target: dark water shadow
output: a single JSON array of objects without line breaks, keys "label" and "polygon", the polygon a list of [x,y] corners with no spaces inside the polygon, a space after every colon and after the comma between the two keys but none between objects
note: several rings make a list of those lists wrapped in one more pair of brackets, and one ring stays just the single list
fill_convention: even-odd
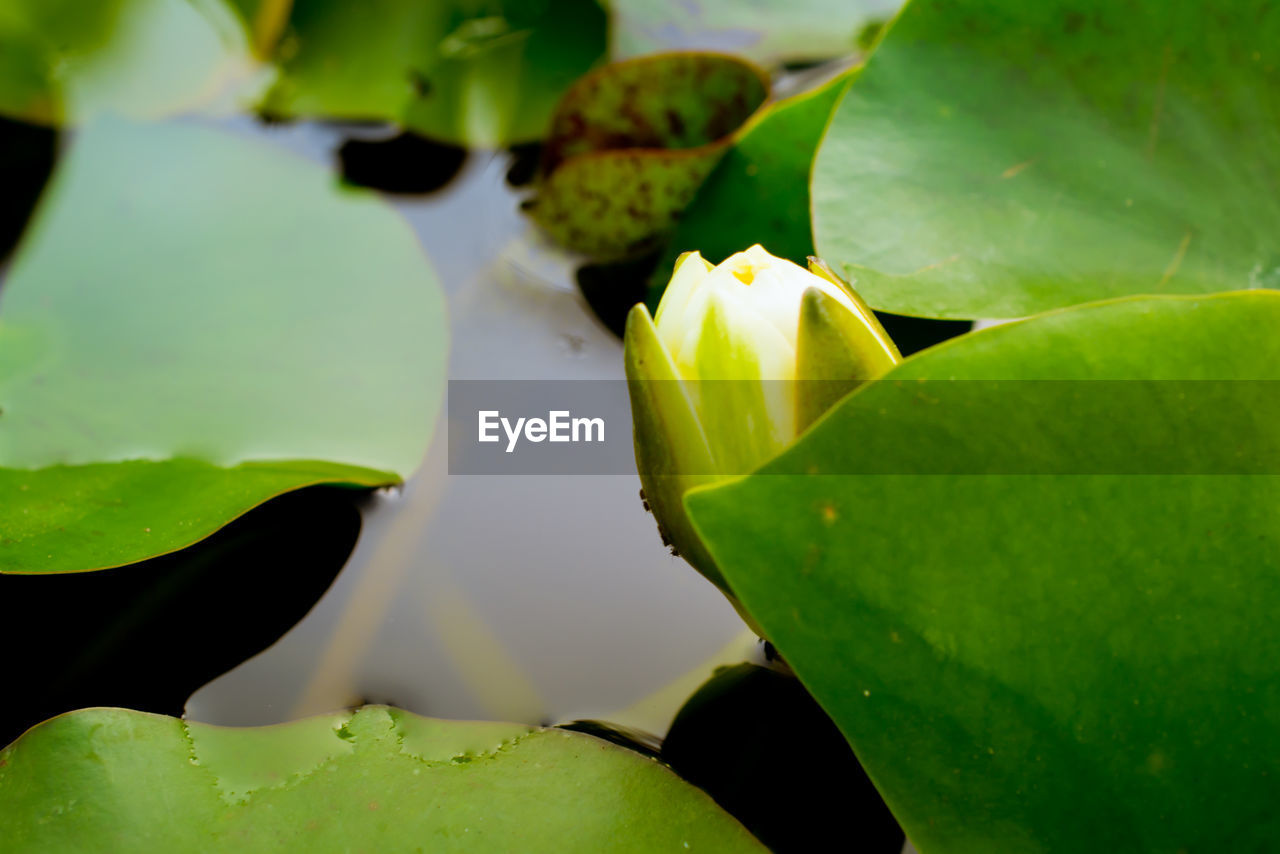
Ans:
[{"label": "dark water shadow", "polygon": [[644,302],[648,293],[649,281],[661,256],[656,252],[632,259],[614,262],[585,264],[576,271],[575,277],[578,287],[589,307],[601,324],[621,339],[624,333],[626,317],[631,308],[637,303]]},{"label": "dark water shadow", "polygon": [[6,260],[16,246],[54,167],[58,145],[58,133],[55,129],[33,125],[0,116],[0,264]]},{"label": "dark water shadow", "polygon": [[683,777],[703,789],[774,852],[856,851],[862,854],[899,854],[906,838],[836,726],[794,677],[769,667],[746,663],[721,669],[690,698],[678,714],[662,747],[661,758]]},{"label": "dark water shadow", "polygon": [[513,188],[521,188],[531,185],[536,178],[542,155],[542,143],[536,141],[513,145],[508,149],[511,162],[505,177],[506,183]]},{"label": "dark water shadow", "polygon": [[599,720],[583,719],[560,725],[556,728],[591,735],[611,743],[659,760],[661,756],[661,740],[649,733]]},{"label": "dark water shadow", "polygon": [[965,333],[971,330],[973,323],[967,320],[942,320],[904,316],[876,311],[877,317],[904,357],[928,348]]},{"label": "dark water shadow", "polygon": [[343,143],[338,150],[337,155],[342,176],[348,183],[394,194],[425,195],[442,191],[458,177],[468,157],[467,148],[427,140],[408,131],[385,140],[352,138]]},{"label": "dark water shadow", "polygon": [[359,506],[368,492],[334,487],[315,487],[275,498],[191,548],[127,567],[88,573],[39,576],[0,575],[0,645],[5,659],[0,726],[0,745],[9,743],[31,725],[63,712],[90,706],[117,706],[177,716],[196,689],[274,643],[307,613],[331,585],[356,544],[361,525]]}]

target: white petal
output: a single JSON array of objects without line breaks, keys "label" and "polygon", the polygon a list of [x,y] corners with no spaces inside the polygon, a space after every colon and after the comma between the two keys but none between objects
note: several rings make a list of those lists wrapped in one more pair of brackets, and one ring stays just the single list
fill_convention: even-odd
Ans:
[{"label": "white petal", "polygon": [[660,338],[668,351],[674,353],[682,334],[682,328],[688,320],[686,316],[691,298],[697,293],[712,267],[697,251],[686,254],[678,264],[659,304],[654,320]]}]

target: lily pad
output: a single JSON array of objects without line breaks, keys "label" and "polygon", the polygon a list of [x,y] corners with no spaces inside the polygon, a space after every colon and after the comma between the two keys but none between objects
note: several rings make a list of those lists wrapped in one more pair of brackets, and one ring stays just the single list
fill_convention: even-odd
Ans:
[{"label": "lily pad", "polygon": [[696,250],[715,264],[748,246],[760,244],[773,254],[803,265],[814,250],[810,222],[809,176],[812,159],[836,102],[850,83],[850,74],[843,74],[815,89],[769,105],[743,130],[681,216],[651,282],[651,308],[655,310],[679,254]]},{"label": "lily pad", "polygon": [[107,119],[84,128],[59,167],[16,256],[0,297],[0,571],[53,572],[93,569],[136,561],[187,546],[273,495],[313,483],[390,484],[411,473],[425,451],[441,396],[446,345],[443,300],[433,274],[408,226],[374,196],[338,187],[322,168],[235,136],[189,124],[148,125]]},{"label": "lily pad", "polygon": [[140,117],[155,117],[176,112],[217,96],[235,79],[247,80],[252,70],[250,38],[240,17],[221,0],[100,0],[88,3],[65,0],[0,0],[0,113],[34,122],[52,124],[81,121],[104,111]]},{"label": "lily pad", "polygon": [[465,0],[425,3],[416,0],[381,0],[356,4],[337,0],[314,0],[296,3],[275,54],[281,74],[261,105],[267,113],[284,116],[396,121],[428,137],[462,145],[495,147],[541,138],[555,104],[571,83],[602,59],[606,48],[606,13],[595,0],[548,0],[538,3],[508,0],[478,3]]},{"label": "lily pad", "polygon": [[847,55],[857,51],[859,37],[865,28],[893,16],[902,0],[798,0],[782,4],[773,0],[612,0],[611,40],[613,57],[622,58],[665,50],[716,50],[728,52],[766,63],[812,61]]},{"label": "lily pad", "polygon": [[84,850],[223,851],[311,850],[554,851],[684,851],[765,852],[746,830],[705,795],[654,760],[587,735],[508,724],[434,720],[383,706],[263,728],[222,728],[118,709],[90,709],[58,717],[35,727],[0,754],[0,808],[8,851],[47,853]]},{"label": "lily pad", "polygon": [[768,97],[768,84],[760,69],[742,60],[719,54],[676,53],[643,58],[608,65],[576,83],[557,107],[545,145],[537,195],[526,208],[554,240],[573,250],[604,259],[637,254],[653,248],[671,231],[682,211],[732,143],[735,133]]},{"label": "lily pad", "polygon": [[1188,294],[1280,285],[1280,10],[1266,0],[1247,0],[1215,5],[1059,0],[1031,3],[1020,0],[912,0],[890,28],[836,112],[815,164],[813,177],[814,229],[820,255],[849,277],[874,307],[903,314],[950,318],[1017,317],[1061,306],[1134,294]]},{"label": "lily pad", "polygon": [[[1133,298],[1057,312],[961,337],[905,361],[884,379],[855,392],[760,474],[688,496],[687,507],[732,589],[846,736],[908,834],[923,852],[1272,850],[1280,841],[1273,805],[1280,794],[1280,642],[1273,611],[1280,594],[1280,487],[1275,386],[1280,379],[1280,293],[1248,292],[1204,297]],[[939,404],[933,390],[969,385],[973,407]],[[1221,392],[1232,405],[1196,408]],[[1197,429],[1178,429],[1189,415]]]}]

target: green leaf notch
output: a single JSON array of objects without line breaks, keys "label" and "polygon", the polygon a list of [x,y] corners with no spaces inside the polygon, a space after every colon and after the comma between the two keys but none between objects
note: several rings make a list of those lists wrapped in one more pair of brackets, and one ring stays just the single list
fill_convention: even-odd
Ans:
[{"label": "green leaf notch", "polygon": [[511,724],[441,721],[373,705],[356,711],[263,728],[227,729],[118,709],[90,709],[57,717],[34,728],[0,754],[0,816],[5,827],[7,852],[135,851],[427,850],[436,851],[638,851],[765,852],[746,830],[705,795],[654,760],[587,735]]},{"label": "green leaf notch", "polygon": [[891,26],[838,109],[816,159],[813,177],[813,222],[819,254],[854,284],[874,307],[901,314],[944,318],[1018,317],[1058,307],[1133,294],[1192,294],[1280,284],[1280,8],[1264,0],[1239,0],[1211,5],[1143,0],[1047,0],[912,0]]},{"label": "green leaf notch", "polygon": [[687,509],[732,589],[843,732],[921,852],[1172,851],[1270,850],[1280,843],[1273,805],[1280,792],[1280,640],[1272,611],[1280,593],[1280,443],[1275,430],[1280,372],[1280,294],[1243,292],[1206,297],[1131,298],[1061,311],[962,337],[908,359],[881,381],[854,393],[762,473],[688,496]]},{"label": "green leaf notch", "polygon": [[59,167],[0,290],[0,572],[74,572],[135,562],[192,544],[274,494],[321,482],[371,486],[396,483],[416,467],[430,437],[442,392],[446,339],[443,297],[413,233],[390,209],[370,195],[336,187],[324,169],[235,136],[190,124],[144,125],[111,119],[86,126]]}]

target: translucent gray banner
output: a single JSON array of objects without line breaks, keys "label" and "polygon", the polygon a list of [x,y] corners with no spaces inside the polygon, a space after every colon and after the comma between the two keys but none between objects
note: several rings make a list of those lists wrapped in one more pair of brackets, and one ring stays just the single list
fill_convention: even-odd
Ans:
[{"label": "translucent gray banner", "polygon": [[[882,380],[862,386],[856,397],[823,418],[805,456],[785,454],[768,464],[766,472],[791,474],[1154,475],[1280,474],[1280,380],[1089,380],[1021,381],[999,380]],[[630,391],[625,381],[450,381],[448,396],[449,471],[459,475],[612,475],[636,473]],[[762,407],[819,411],[848,393],[846,383],[817,381],[765,382],[705,381],[701,383],[656,382],[633,390],[659,400],[680,393],[718,422],[706,425],[715,449],[717,436],[760,429]],[[751,473],[718,462],[709,470],[683,473],[733,475]],[[757,421],[733,421],[728,415],[750,411]]]}]

